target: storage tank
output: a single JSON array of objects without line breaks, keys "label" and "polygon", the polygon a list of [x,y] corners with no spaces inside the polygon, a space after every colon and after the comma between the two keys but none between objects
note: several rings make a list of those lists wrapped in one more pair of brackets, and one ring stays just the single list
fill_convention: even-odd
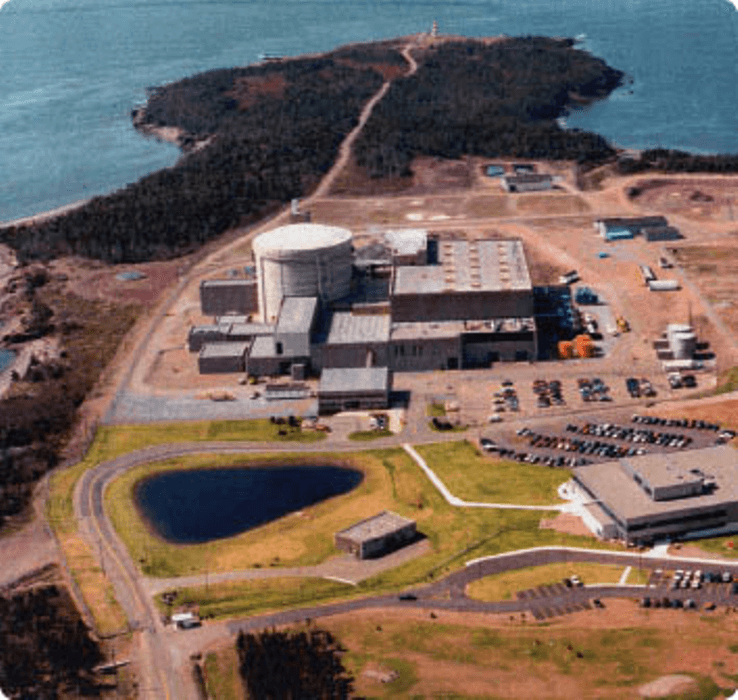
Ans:
[{"label": "storage tank", "polygon": [[674,359],[689,359],[693,357],[696,350],[697,340],[696,335],[689,326],[674,324],[670,324],[667,331],[667,335],[669,342],[669,347],[673,355]]},{"label": "storage tank", "polygon": [[263,322],[274,323],[279,315],[282,298],[290,296],[316,296],[323,301],[331,301],[349,294],[352,271],[352,234],[348,229],[308,223],[298,223],[277,228],[262,234],[255,239],[253,244],[259,287],[259,309]]}]

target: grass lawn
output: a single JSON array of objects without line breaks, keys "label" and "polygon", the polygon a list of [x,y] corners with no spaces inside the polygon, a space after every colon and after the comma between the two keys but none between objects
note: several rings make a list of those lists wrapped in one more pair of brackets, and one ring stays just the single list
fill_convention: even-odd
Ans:
[{"label": "grass lawn", "polygon": [[272,440],[286,442],[302,441],[313,442],[325,438],[324,434],[307,432],[299,434],[290,431],[284,436],[277,435],[279,427],[266,420],[254,421],[206,421],[202,422],[100,427],[85,459],[72,467],[54,472],[50,477],[49,496],[46,507],[47,517],[58,538],[72,576],[77,584],[95,620],[97,631],[102,635],[120,632],[126,628],[125,614],[115,599],[113,588],[101,570],[91,549],[79,534],[73,511],[72,496],[77,482],[87,470],[104,461],[147,446],[173,442],[215,440]]},{"label": "grass lawn", "polygon": [[[258,614],[285,608],[302,607],[317,604],[323,601],[359,596],[356,586],[320,578],[270,577],[270,578],[228,582],[178,589],[178,595],[174,605],[195,604],[199,606],[199,612],[202,617],[223,618]],[[163,614],[169,610],[158,596],[155,602]]]},{"label": "grass lawn", "polygon": [[244,690],[238,669],[239,661],[235,645],[232,641],[228,646],[207,653],[204,659],[203,668],[205,677],[208,696],[220,700],[244,700]]},{"label": "grass lawn", "polygon": [[446,416],[446,411],[445,406],[441,403],[432,402],[427,404],[426,410],[426,414],[430,417],[442,417]]},{"label": "grass lawn", "polygon": [[[334,533],[357,521],[388,508],[413,518],[416,509],[408,500],[399,500],[393,495],[392,476],[396,461],[406,459],[401,451],[393,450],[386,453],[327,454],[209,455],[196,455],[149,464],[132,469],[111,483],[106,492],[106,509],[113,523],[129,550],[134,561],[141,562],[144,573],[154,576],[180,576],[205,571],[218,572],[268,566],[293,566],[317,564],[336,554],[333,543]],[[137,482],[149,475],[165,471],[211,467],[244,467],[269,464],[284,465],[312,464],[350,466],[361,470],[364,474],[364,481],[352,492],[328,500],[236,536],[202,544],[181,545],[169,544],[153,534],[142,520],[134,504],[134,489]]]},{"label": "grass lawn", "polygon": [[381,430],[377,430],[357,431],[349,434],[348,438],[353,441],[360,442],[372,441],[381,438],[393,436],[393,432],[388,429],[383,429]]},{"label": "grass lawn", "polygon": [[629,575],[626,581],[627,585],[647,585],[650,579],[651,569],[640,569],[636,567],[632,567]]},{"label": "grass lawn", "polygon": [[586,584],[609,583],[618,583],[625,567],[613,565],[606,565],[581,562],[566,562],[527,568],[486,577],[473,582],[467,588],[467,592],[470,597],[485,601],[497,601],[514,599],[516,592],[540,586],[545,586],[561,582],[564,578],[568,578],[575,574]]},{"label": "grass lawn", "polygon": [[690,546],[694,546],[707,552],[717,554],[728,559],[734,559],[738,558],[738,536],[728,536],[725,537],[702,539],[690,542]]},{"label": "grass lawn", "polygon": [[417,446],[416,449],[453,494],[467,501],[511,503],[530,505],[552,504],[562,502],[557,493],[557,487],[571,477],[568,470],[502,460],[495,460],[484,456],[468,441]]}]

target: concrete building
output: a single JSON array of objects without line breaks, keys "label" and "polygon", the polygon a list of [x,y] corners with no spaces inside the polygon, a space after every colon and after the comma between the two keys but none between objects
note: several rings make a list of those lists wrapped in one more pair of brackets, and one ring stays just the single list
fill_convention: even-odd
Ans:
[{"label": "concrete building", "polygon": [[330,329],[325,342],[320,349],[320,367],[325,368],[333,368],[389,366],[388,350],[389,346],[391,320],[389,314],[358,315],[348,312],[334,312],[330,322]]},{"label": "concrete building", "polygon": [[200,300],[203,315],[216,316],[231,314],[251,314],[256,312],[258,305],[256,280],[231,279],[223,280],[203,280],[200,285]]},{"label": "concrete building", "polygon": [[439,265],[396,268],[391,292],[392,314],[393,322],[431,322],[455,320],[488,320],[496,318],[531,317],[533,313],[532,285],[521,241],[515,240],[447,240],[439,243]]},{"label": "concrete building", "polygon": [[417,537],[416,522],[390,511],[384,511],[379,514],[363,520],[335,534],[335,544],[338,549],[354,554],[358,559],[364,559],[378,557],[395,550],[413,541]]},{"label": "concrete building", "polygon": [[322,372],[318,388],[318,409],[321,414],[350,410],[373,410],[386,409],[389,405],[389,395],[391,387],[391,377],[388,367],[367,367],[363,368],[326,368]]},{"label": "concrete building", "polygon": [[385,243],[392,253],[392,261],[395,266],[427,265],[427,260],[428,235],[426,230],[420,229],[402,229],[385,232],[384,237]]},{"label": "concrete building", "polygon": [[246,362],[245,358],[249,347],[249,343],[239,342],[218,342],[203,345],[198,356],[198,366],[200,374],[227,373],[236,373],[245,371]]},{"label": "concrete building", "polygon": [[738,530],[738,453],[727,445],[673,453],[657,453],[575,468],[573,480],[598,508],[589,511],[592,521],[599,523],[594,531],[601,536],[610,535],[633,543],[650,543],[657,539],[670,539],[714,535]]},{"label": "concrete building", "polygon": [[316,297],[324,303],[333,301],[349,294],[352,272],[352,234],[347,229],[308,223],[283,226],[259,235],[253,243],[258,282],[259,311],[263,322],[272,323],[277,320],[284,297]]},{"label": "concrete building", "polygon": [[509,193],[537,191],[545,191],[553,189],[553,178],[550,174],[524,173],[523,172],[513,175],[504,175],[500,180],[502,188]]},{"label": "concrete building", "polygon": [[[482,367],[498,361],[525,361],[537,358],[537,333],[534,315],[534,295],[522,244],[519,240],[434,240],[432,260],[438,264],[427,264],[428,240],[425,231],[413,229],[388,233],[386,241],[394,260],[412,264],[391,265],[391,275],[379,276],[369,268],[357,273],[352,287],[351,233],[343,229],[303,224],[283,227],[261,235],[255,242],[259,306],[273,323],[252,323],[247,317],[221,316],[219,324],[192,328],[189,340],[191,350],[198,350],[208,343],[242,341],[250,344],[246,365],[249,373],[257,376],[289,374],[296,365],[299,376],[324,369],[384,368],[388,370],[413,371]],[[372,293],[371,283],[377,282],[377,294]]]}]

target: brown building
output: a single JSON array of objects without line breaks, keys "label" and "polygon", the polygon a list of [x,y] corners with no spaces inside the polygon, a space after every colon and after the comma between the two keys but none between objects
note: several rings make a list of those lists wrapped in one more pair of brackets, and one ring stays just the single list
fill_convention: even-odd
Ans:
[{"label": "brown building", "polygon": [[384,511],[379,514],[363,520],[335,534],[335,544],[338,549],[354,554],[359,559],[375,558],[390,552],[411,542],[416,538],[416,522],[390,511]]}]

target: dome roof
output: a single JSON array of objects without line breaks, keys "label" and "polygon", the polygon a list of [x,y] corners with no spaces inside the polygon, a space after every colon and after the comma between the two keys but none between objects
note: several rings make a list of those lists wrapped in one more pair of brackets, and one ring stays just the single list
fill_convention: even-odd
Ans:
[{"label": "dome roof", "polygon": [[308,223],[300,223],[283,226],[261,234],[254,241],[254,250],[264,253],[271,251],[304,251],[327,248],[348,243],[352,240],[352,235],[349,230],[339,227]]}]

